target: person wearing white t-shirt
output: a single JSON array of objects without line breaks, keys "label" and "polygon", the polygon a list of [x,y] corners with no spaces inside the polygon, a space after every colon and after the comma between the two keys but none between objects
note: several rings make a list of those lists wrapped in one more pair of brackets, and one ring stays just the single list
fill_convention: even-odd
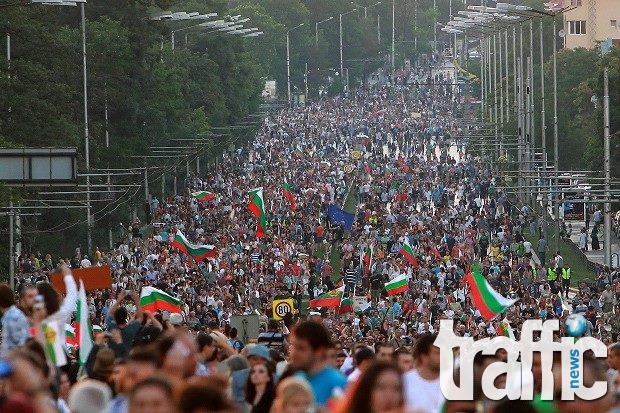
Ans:
[{"label": "person wearing white t-shirt", "polygon": [[92,264],[90,260],[89,261],[88,256],[83,256],[85,257],[81,260],[80,265],[83,268],[88,268],[92,266]]},{"label": "person wearing white t-shirt", "polygon": [[418,363],[417,368],[406,373],[403,376],[406,405],[408,409],[418,412],[430,413],[434,413],[439,411],[444,400],[441,390],[440,383],[440,348],[433,346],[437,335],[433,334],[424,334],[418,338],[415,344],[413,352],[414,356]]}]

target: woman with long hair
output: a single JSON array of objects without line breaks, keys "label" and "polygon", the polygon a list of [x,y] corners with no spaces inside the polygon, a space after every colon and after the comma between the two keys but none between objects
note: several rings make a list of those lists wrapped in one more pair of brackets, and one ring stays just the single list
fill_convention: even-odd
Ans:
[{"label": "woman with long hair", "polygon": [[362,375],[352,388],[347,398],[343,400],[341,407],[337,412],[344,413],[374,413],[395,412],[402,411],[404,404],[403,385],[401,373],[396,365],[392,363],[382,362],[376,362]]},{"label": "woman with long hair", "polygon": [[251,413],[269,413],[275,396],[274,370],[271,364],[267,363],[268,364],[260,364],[256,365],[251,368],[245,391],[246,401],[252,406]]}]

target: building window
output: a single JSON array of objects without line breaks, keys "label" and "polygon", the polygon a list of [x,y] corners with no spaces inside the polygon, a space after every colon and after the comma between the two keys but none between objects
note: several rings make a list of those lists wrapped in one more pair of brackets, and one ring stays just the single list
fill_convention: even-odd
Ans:
[{"label": "building window", "polygon": [[612,28],[616,29],[618,27],[617,22],[617,20],[613,19],[614,20],[610,20],[611,26]]},{"label": "building window", "polygon": [[568,34],[571,35],[582,35],[586,34],[586,21],[568,21]]},{"label": "building window", "polygon": [[582,6],[582,0],[571,0],[571,6]]}]

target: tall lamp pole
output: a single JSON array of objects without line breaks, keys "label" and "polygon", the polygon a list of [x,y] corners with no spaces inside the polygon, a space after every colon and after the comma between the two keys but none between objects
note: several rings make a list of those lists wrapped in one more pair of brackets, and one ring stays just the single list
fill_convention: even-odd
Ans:
[{"label": "tall lamp pole", "polygon": [[344,78],[343,57],[343,36],[342,17],[348,14],[355,12],[357,9],[355,8],[345,13],[339,14],[339,29],[340,51],[340,75],[343,80]]},{"label": "tall lamp pole", "polygon": [[604,69],[604,158],[605,180],[605,193],[604,216],[604,251],[605,265],[611,266],[611,229],[610,178],[610,122],[609,99],[609,88],[608,69],[606,66]]},{"label": "tall lamp pole", "polygon": [[315,45],[318,49],[319,34],[318,36],[318,26],[323,23],[329,21],[333,19],[333,16],[330,16],[330,17],[321,21],[315,23]]},{"label": "tall lamp pole", "polygon": [[554,234],[556,251],[558,251],[560,246],[559,235],[559,198],[558,177],[559,171],[558,132],[557,94],[557,46],[556,17],[554,14],[553,19],[553,87],[554,101],[553,105],[554,109],[553,125],[554,129],[554,188],[555,186],[553,204],[555,223]]},{"label": "tall lamp pole", "polygon": [[392,35],[391,56],[391,66],[393,72],[395,68],[395,0],[392,0]]},{"label": "tall lamp pole", "polygon": [[437,52],[437,13],[436,0],[433,0],[433,4],[434,22],[434,31],[433,29],[434,34],[434,38],[433,51],[436,52]]},{"label": "tall lamp pole", "polygon": [[82,35],[82,52],[83,74],[83,93],[84,115],[84,127],[85,149],[86,182],[87,231],[87,238],[88,254],[92,254],[92,228],[91,203],[90,172],[89,132],[88,121],[88,102],[87,79],[87,65],[86,42],[86,24],[84,3],[80,3]]},{"label": "tall lamp pole", "polygon": [[291,107],[291,94],[290,71],[290,32],[304,25],[304,23],[302,23],[290,29],[286,33],[286,53],[287,75],[287,88],[288,106]]}]

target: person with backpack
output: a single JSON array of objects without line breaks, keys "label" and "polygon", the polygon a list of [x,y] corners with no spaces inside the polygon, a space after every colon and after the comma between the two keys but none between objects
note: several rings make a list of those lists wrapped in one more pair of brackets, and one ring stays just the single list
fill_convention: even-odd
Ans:
[{"label": "person with backpack", "polygon": [[237,329],[234,327],[230,329],[229,336],[229,342],[232,348],[238,353],[240,353],[243,348],[245,347],[243,342],[241,342],[238,338],[238,333]]},{"label": "person with backpack", "polygon": [[260,333],[256,343],[264,345],[270,349],[274,349],[283,352],[286,343],[286,339],[283,333],[279,332],[279,325],[278,321],[274,319],[269,319],[267,327],[267,331]]}]

